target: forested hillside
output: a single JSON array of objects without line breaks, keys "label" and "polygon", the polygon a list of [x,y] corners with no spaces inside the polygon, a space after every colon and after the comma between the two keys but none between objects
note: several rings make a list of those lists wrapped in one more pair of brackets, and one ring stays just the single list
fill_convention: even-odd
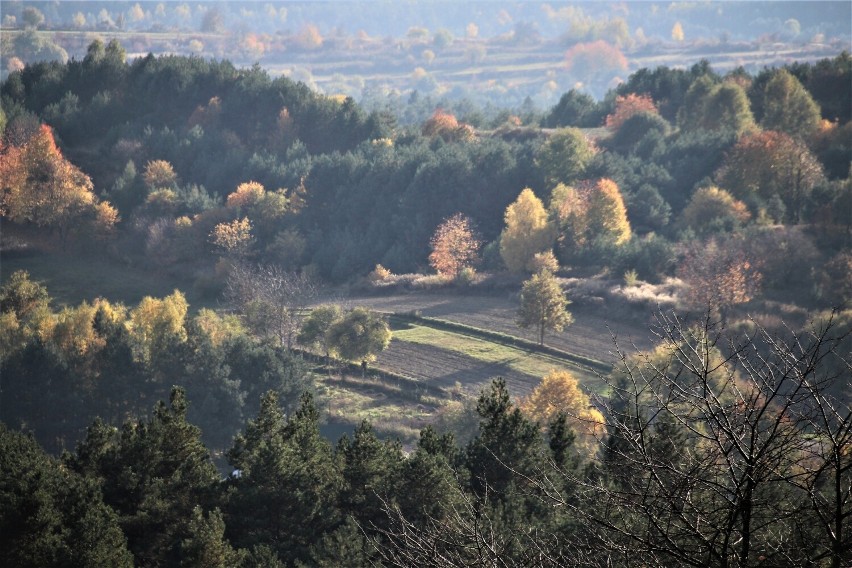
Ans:
[{"label": "forested hillside", "polygon": [[[2,218],[0,312],[0,541],[3,565],[274,566],[576,565],[847,566],[852,560],[852,419],[850,412],[852,259],[852,58],[847,52],[817,62],[719,74],[704,60],[684,69],[640,69],[600,100],[571,89],[547,112],[488,114],[471,102],[428,110],[429,119],[412,125],[401,108],[366,111],[351,98],[325,96],[285,77],[200,57],[150,55],[129,61],[121,43],[93,41],[82,60],[34,63],[10,74],[0,87],[0,211]],[[396,333],[410,349],[462,349],[468,361],[484,361],[482,342],[554,361],[550,373],[508,366],[521,377],[537,373],[534,386],[511,394],[502,378],[472,395],[464,377],[444,372],[441,384],[376,366]],[[365,421],[334,445],[319,434],[325,411],[345,397],[353,407],[365,392],[417,408],[432,424],[416,439],[396,440]],[[423,316],[416,308],[385,315],[351,303],[345,295],[443,294],[499,297],[514,313],[498,326]],[[613,330],[614,353],[576,354],[548,344],[574,322],[572,311],[649,324],[658,344],[624,347]],[[128,274],[147,276],[172,293],[120,294]],[[431,101],[413,96],[407,109],[416,114]],[[68,282],[92,270],[84,291]]]}]

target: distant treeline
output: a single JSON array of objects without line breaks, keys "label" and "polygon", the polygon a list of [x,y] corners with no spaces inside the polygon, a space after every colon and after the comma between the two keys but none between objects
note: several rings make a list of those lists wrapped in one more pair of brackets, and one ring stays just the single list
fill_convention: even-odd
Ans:
[{"label": "distant treeline", "polygon": [[[827,263],[843,264],[850,237],[850,183],[852,58],[846,53],[820,62],[765,70],[753,77],[741,70],[720,76],[704,62],[687,69],[641,69],[600,101],[571,90],[548,113],[500,114],[487,121],[485,111],[469,104],[441,109],[428,97],[412,98],[408,107],[375,105],[369,114],[350,99],[322,96],[286,78],[271,79],[261,68],[238,69],[230,64],[192,57],[150,56],[127,63],[121,44],[93,42],[82,61],[38,63],[13,74],[2,84],[6,196],[45,191],[31,168],[34,135],[49,147],[52,133],[37,130],[40,120],[52,125],[61,153],[91,179],[88,202],[109,201],[92,210],[100,236],[118,227],[112,251],[124,258],[141,258],[155,266],[193,271],[200,282],[216,282],[211,268],[217,257],[240,258],[311,270],[338,283],[364,276],[378,264],[397,274],[427,269],[430,237],[442,221],[459,212],[471,219],[483,239],[485,269],[501,270],[500,243],[506,208],[528,187],[548,209],[555,236],[554,251],[562,265],[599,265],[620,273],[634,269],[642,279],[655,280],[675,273],[691,242],[724,241],[749,257],[767,259],[797,255],[803,281],[796,284],[816,299],[829,294]],[[606,187],[624,202],[630,229],[617,243],[580,227],[566,211],[571,198],[590,199],[595,187]],[[51,216],[7,204],[4,214],[13,220],[57,228]],[[432,116],[421,124],[400,127],[399,117],[409,112]],[[767,232],[781,230],[792,247],[782,253]],[[58,229],[64,240],[75,231],[73,224]],[[223,237],[231,233],[241,236],[239,246]],[[783,273],[768,260],[765,271]],[[767,286],[787,285],[766,277]],[[84,247],[91,232],[76,240]],[[744,250],[753,244],[772,250]]]}]

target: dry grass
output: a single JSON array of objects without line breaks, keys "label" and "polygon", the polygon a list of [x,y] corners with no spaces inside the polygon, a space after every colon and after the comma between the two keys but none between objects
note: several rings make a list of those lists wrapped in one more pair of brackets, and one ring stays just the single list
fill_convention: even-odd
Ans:
[{"label": "dry grass", "polygon": [[412,446],[418,438],[421,429],[434,421],[438,408],[445,403],[433,396],[421,396],[421,402],[411,402],[409,397],[401,397],[395,388],[377,380],[348,376],[342,379],[340,375],[329,377],[324,375],[319,377],[317,387],[320,400],[325,407],[330,421],[340,424],[346,424],[354,427],[366,419],[381,435],[398,438],[407,446]]}]

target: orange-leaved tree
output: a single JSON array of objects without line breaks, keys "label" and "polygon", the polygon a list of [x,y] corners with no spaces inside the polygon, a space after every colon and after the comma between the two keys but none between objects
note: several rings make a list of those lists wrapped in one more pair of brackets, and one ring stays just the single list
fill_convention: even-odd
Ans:
[{"label": "orange-leaved tree", "polygon": [[571,75],[584,83],[588,83],[598,78],[610,78],[610,74],[624,72],[628,67],[628,61],[619,48],[603,40],[598,40],[591,42],[577,43],[568,50],[565,55],[565,68]]},{"label": "orange-leaved tree", "polygon": [[724,162],[715,175],[718,184],[754,208],[753,213],[774,198],[780,198],[786,208],[787,220],[793,223],[798,223],[812,192],[825,178],[822,165],[805,144],[784,133],[775,131],[765,131],[743,136],[727,154]]},{"label": "orange-leaved tree", "polygon": [[117,213],[108,203],[100,204],[94,193],[91,179],[64,157],[55,142],[52,128],[43,124],[21,147],[5,146],[0,149],[0,188],[2,195],[0,210],[5,217],[16,222],[28,222],[55,230],[59,235],[64,246],[68,236],[73,229],[82,229],[95,225],[108,232],[117,220]]},{"label": "orange-leaved tree", "polygon": [[607,127],[614,132],[617,132],[624,123],[631,117],[642,112],[646,112],[654,114],[658,114],[658,110],[651,96],[632,93],[623,96],[617,96],[615,109],[613,113],[607,116],[605,123]]},{"label": "orange-leaved tree", "polygon": [[521,400],[519,406],[527,416],[543,425],[549,425],[561,412],[566,418],[567,424],[575,435],[574,445],[580,455],[585,458],[593,457],[599,445],[599,440],[605,436],[604,420],[602,414],[593,406],[587,393],[582,390],[576,377],[568,371],[554,370],[543,378],[540,384],[526,397]]},{"label": "orange-leaved tree", "polygon": [[760,291],[762,276],[755,263],[743,250],[742,244],[731,238],[723,244],[719,244],[715,238],[692,246],[678,269],[677,274],[687,285],[685,298],[687,303],[695,309],[717,311],[725,321],[730,307],[750,301]]},{"label": "orange-leaved tree", "polygon": [[437,228],[430,242],[432,251],[429,256],[430,265],[440,274],[451,277],[455,277],[461,269],[473,265],[477,260],[481,242],[477,237],[470,219],[461,213],[457,213],[443,221]]}]

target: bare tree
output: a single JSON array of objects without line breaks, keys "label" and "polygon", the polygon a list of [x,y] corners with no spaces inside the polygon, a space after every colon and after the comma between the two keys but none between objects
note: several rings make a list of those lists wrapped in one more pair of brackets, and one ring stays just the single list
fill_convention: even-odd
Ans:
[{"label": "bare tree", "polygon": [[583,467],[561,467],[553,462],[524,472],[498,459],[495,465],[515,477],[515,484],[556,511],[543,524],[506,531],[477,498],[463,489],[463,505],[445,517],[418,524],[406,519],[396,507],[386,506],[390,523],[373,542],[383,560],[391,565],[458,566],[829,566],[836,568],[852,565],[852,408],[837,383],[848,385],[852,377],[851,334],[831,316],[814,322],[807,331],[772,333],[752,321],[751,332],[735,336],[709,314],[692,326],[673,314],[659,313],[654,331],[660,342],[652,352],[629,356],[619,349],[620,365],[608,378],[611,394],[597,397],[594,405],[603,413],[607,434],[600,438],[598,455]]},{"label": "bare tree", "polygon": [[493,511],[483,507],[479,501],[459,487],[458,503],[443,518],[427,517],[424,522],[416,523],[404,515],[398,506],[384,501],[384,508],[389,520],[387,528],[374,526],[364,532],[383,565],[404,568],[415,566],[437,568],[460,567],[500,568],[533,567],[550,568],[584,564],[577,555],[567,558],[562,547],[558,546],[559,537],[553,533],[531,527],[518,531],[507,531]]},{"label": "bare tree", "polygon": [[249,328],[262,337],[278,340],[281,345],[291,349],[295,338],[300,329],[301,313],[320,293],[320,287],[317,281],[305,273],[287,271],[276,265],[251,265],[242,263],[233,265],[226,287],[225,295],[241,314]]},{"label": "bare tree", "polygon": [[[827,395],[832,381],[849,379],[849,354],[842,351],[844,336],[833,335],[834,323],[830,318],[802,335],[789,332],[784,340],[757,326],[754,334],[734,338],[708,316],[696,327],[688,326],[674,315],[660,313],[656,329],[660,344],[653,353],[630,357],[621,352],[621,369],[610,379],[611,397],[596,400],[604,412],[609,435],[601,443],[600,457],[584,475],[570,477],[581,499],[566,501],[546,474],[537,481],[552,499],[595,528],[585,545],[597,550],[600,564],[616,563],[691,566],[809,565],[822,562],[834,567],[849,565],[852,543],[849,518],[852,513],[852,421],[849,406]],[[828,373],[830,359],[841,360],[844,375]]]}]

